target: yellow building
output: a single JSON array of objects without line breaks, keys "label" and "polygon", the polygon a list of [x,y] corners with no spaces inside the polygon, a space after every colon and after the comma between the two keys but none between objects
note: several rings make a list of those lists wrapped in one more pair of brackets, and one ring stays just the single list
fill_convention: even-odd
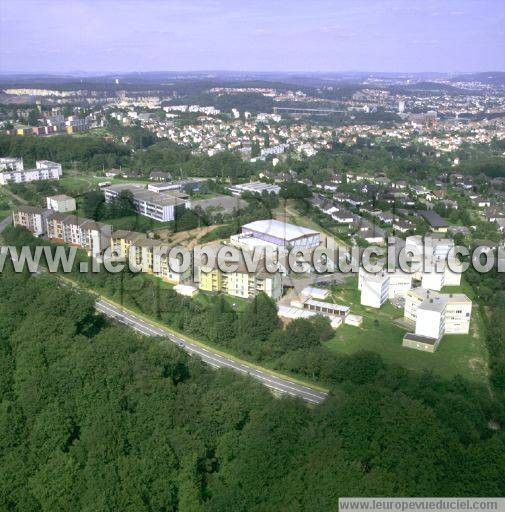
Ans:
[{"label": "yellow building", "polygon": [[223,272],[217,267],[208,271],[204,271],[201,267],[199,270],[199,289],[203,291],[212,292],[219,292],[242,298],[249,299],[262,292],[275,300],[279,300],[282,295],[282,278],[280,272],[270,273],[265,270],[263,261],[261,260],[255,273],[249,273],[242,262],[239,267],[235,272]]},{"label": "yellow building", "polygon": [[216,268],[208,272],[206,272],[201,269],[200,268],[199,275],[200,280],[199,285],[199,289],[204,291],[213,292],[222,292],[223,283],[223,274],[221,270]]},{"label": "yellow building", "polygon": [[155,275],[170,283],[178,284],[190,278],[191,276],[191,267],[182,272],[176,272],[178,261],[175,259],[170,259],[168,255],[169,247],[161,241],[147,238],[146,234],[120,230],[113,233],[111,237],[111,244],[113,256],[124,260],[128,260],[131,268]]},{"label": "yellow building", "polygon": [[121,259],[127,259],[129,255],[130,246],[136,241],[142,239],[146,239],[147,237],[145,234],[141,233],[124,230],[119,230],[113,232],[111,236],[111,247],[113,255],[114,256]]}]

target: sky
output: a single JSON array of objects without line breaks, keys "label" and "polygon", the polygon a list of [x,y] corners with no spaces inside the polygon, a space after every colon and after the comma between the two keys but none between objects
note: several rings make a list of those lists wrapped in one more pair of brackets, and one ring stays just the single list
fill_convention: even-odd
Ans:
[{"label": "sky", "polygon": [[148,0],[0,0],[0,72],[47,73],[222,70],[239,71],[303,71],[448,72],[505,71],[505,0]]}]

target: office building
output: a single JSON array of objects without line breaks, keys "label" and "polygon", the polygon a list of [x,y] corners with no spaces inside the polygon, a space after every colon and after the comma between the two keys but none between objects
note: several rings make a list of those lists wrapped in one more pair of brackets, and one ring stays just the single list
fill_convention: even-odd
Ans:
[{"label": "office building", "polygon": [[196,179],[184,179],[186,180],[170,181],[164,181],[156,183],[151,183],[147,185],[147,190],[154,192],[162,192],[169,191],[182,192],[186,192],[189,188],[193,191],[198,191],[200,187],[200,180]]},{"label": "office building", "polygon": [[176,209],[190,208],[191,204],[187,195],[176,192],[170,193],[153,192],[140,185],[120,184],[118,185],[112,185],[104,188],[105,198],[106,202],[110,202],[119,196],[122,191],[127,191],[131,192],[135,209],[138,214],[148,217],[161,222],[167,222],[175,220],[176,213]]}]

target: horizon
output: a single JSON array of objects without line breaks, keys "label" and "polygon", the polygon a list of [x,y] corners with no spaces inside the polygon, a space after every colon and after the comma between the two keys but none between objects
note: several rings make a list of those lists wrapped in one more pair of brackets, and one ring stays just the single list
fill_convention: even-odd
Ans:
[{"label": "horizon", "polygon": [[4,0],[0,9],[0,74],[82,74],[235,72],[240,73],[357,73],[372,69],[371,73],[475,73],[505,70],[505,39],[502,28],[505,24],[505,4],[499,0],[486,0],[477,4],[469,0],[441,2],[404,2],[400,0],[341,2],[336,5],[326,0],[317,0],[309,5],[299,0],[271,2],[259,0],[252,5],[237,5],[229,1],[198,0],[189,4],[176,0],[166,3],[149,0],[138,2],[111,0],[100,2],[96,0]]},{"label": "horizon", "polygon": [[492,74],[505,74],[505,70],[489,69],[485,69],[477,71],[462,71],[458,70],[448,71],[433,71],[429,70],[411,71],[375,71],[362,69],[352,70],[333,71],[325,70],[316,70],[312,71],[302,70],[271,71],[261,70],[219,69],[194,69],[125,71],[106,70],[102,71],[64,70],[58,72],[40,71],[36,72],[30,71],[0,70],[0,76],[28,76],[41,77],[45,76],[54,77],[69,77],[73,78],[80,77],[105,77],[135,75],[164,74],[188,74],[190,73],[203,75],[216,74],[242,74],[248,76],[256,74],[271,75],[288,75],[299,74],[312,76],[325,74],[332,75],[382,75],[386,76],[401,75],[409,75],[413,76],[426,75],[434,75],[451,76],[481,74],[489,73]]}]

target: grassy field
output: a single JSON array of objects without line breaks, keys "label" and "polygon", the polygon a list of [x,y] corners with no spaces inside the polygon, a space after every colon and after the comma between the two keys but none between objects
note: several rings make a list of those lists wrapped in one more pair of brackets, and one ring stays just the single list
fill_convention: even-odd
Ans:
[{"label": "grassy field", "polygon": [[[406,331],[395,324],[394,320],[403,316],[403,310],[395,308],[388,302],[380,309],[369,308],[360,305],[360,293],[357,289],[357,279],[348,279],[344,285],[332,287],[332,297],[334,302],[351,306],[351,313],[363,315],[363,323],[359,328],[345,325],[338,328],[333,338],[325,343],[329,349],[338,353],[351,354],[359,350],[369,350],[379,353],[387,363],[394,363],[415,371],[427,369],[444,377],[449,378],[459,374],[473,381],[485,382],[487,378],[487,354],[484,337],[484,327],[480,312],[475,306],[473,310],[470,333],[466,335],[445,335],[436,352],[432,354],[402,347],[402,339]],[[442,291],[465,293],[471,298],[471,289],[465,285]]]}]

